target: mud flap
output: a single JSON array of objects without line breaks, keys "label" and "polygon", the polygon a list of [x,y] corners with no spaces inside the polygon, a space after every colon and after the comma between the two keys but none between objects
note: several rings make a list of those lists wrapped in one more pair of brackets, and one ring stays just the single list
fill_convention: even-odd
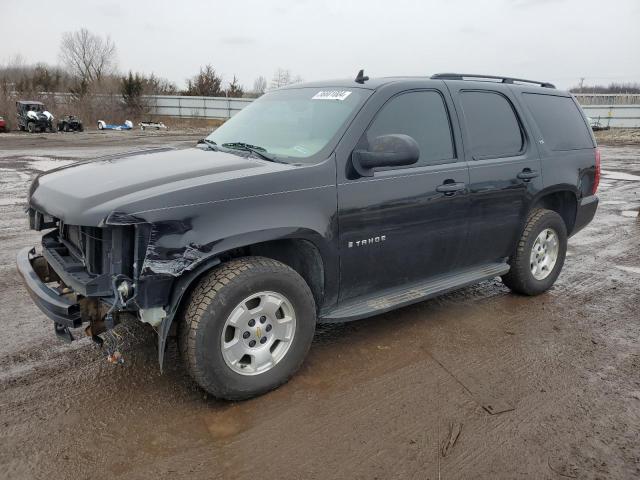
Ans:
[{"label": "mud flap", "polygon": [[166,343],[169,332],[173,319],[173,315],[165,317],[162,321],[157,330],[158,338],[158,357],[160,372],[163,373],[163,364],[164,356],[166,348]]}]

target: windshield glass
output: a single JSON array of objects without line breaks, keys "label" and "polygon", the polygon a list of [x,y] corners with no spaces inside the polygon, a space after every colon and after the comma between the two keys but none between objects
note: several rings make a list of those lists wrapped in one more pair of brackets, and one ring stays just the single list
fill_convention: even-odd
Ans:
[{"label": "windshield glass", "polygon": [[368,90],[354,88],[342,89],[327,87],[325,88],[310,88],[288,89],[267,93],[247,106],[207,137],[207,141],[213,141],[219,146],[243,144],[258,147],[282,160],[298,161],[313,156],[324,148],[369,94]]}]

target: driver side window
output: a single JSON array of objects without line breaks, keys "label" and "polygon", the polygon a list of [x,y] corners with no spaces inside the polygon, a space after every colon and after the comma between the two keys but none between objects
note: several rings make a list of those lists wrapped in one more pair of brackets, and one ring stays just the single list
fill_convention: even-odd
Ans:
[{"label": "driver side window", "polygon": [[[397,95],[386,102],[377,114],[365,133],[364,141],[369,145],[376,136],[391,134],[404,134],[413,138],[418,144],[420,151],[419,161],[410,167],[449,163],[455,160],[455,156],[449,116],[442,95],[435,91],[415,91]],[[382,171],[397,167],[375,169]]]}]

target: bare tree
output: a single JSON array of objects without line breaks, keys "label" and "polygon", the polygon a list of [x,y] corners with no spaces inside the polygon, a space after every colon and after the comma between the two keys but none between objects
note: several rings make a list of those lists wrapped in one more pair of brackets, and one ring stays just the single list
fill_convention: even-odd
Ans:
[{"label": "bare tree", "polygon": [[254,82],[253,87],[252,93],[256,95],[257,96],[264,94],[267,88],[267,81],[265,77],[263,76],[258,76]]},{"label": "bare tree", "polygon": [[80,83],[86,85],[99,81],[105,76],[110,74],[115,70],[116,58],[116,48],[114,43],[108,36],[104,38],[90,32],[85,28],[72,32],[63,33],[60,49],[60,59],[70,73],[77,77]]},{"label": "bare tree", "polygon": [[292,83],[291,78],[291,74],[289,70],[281,68],[278,68],[274,73],[274,75],[271,81],[271,88],[274,89],[282,87],[288,85]]},{"label": "bare tree", "polygon": [[153,73],[148,77],[143,78],[144,86],[144,94],[159,95],[176,95],[178,92],[177,86],[172,82],[165,78],[159,77]]}]

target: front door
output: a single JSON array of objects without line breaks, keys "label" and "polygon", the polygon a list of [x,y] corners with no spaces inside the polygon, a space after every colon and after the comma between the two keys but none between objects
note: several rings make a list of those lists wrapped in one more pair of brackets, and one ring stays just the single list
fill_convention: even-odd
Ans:
[{"label": "front door", "polygon": [[437,89],[401,92],[392,96],[382,105],[358,143],[358,148],[364,148],[376,136],[388,134],[403,134],[411,136],[420,146],[419,162],[409,167],[377,169],[372,177],[349,178],[338,184],[339,241],[341,270],[340,295],[341,301],[395,286],[401,286],[455,269],[466,239],[469,201],[467,190],[469,175],[466,162],[458,155],[449,112],[453,109],[446,93]]}]

